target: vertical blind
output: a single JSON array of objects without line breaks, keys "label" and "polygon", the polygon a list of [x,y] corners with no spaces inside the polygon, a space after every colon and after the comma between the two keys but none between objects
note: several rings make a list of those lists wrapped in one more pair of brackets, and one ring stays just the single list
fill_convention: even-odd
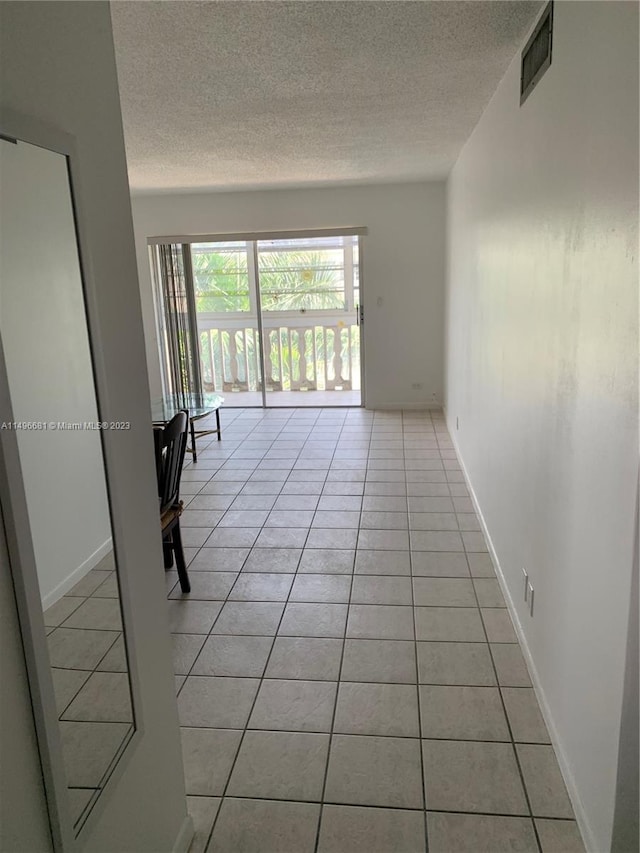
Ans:
[{"label": "vertical blind", "polygon": [[161,244],[157,246],[163,316],[165,376],[167,387],[165,391],[183,399],[202,395],[202,385],[199,356],[195,301],[192,283],[191,258],[188,246],[177,244]]}]

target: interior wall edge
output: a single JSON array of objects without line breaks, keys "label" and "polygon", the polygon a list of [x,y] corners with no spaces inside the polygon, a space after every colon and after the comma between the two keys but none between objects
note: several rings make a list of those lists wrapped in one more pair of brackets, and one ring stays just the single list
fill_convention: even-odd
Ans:
[{"label": "interior wall edge", "polygon": [[97,567],[113,548],[113,542],[112,537],[109,537],[84,561],[75,569],[53,590],[42,598],[42,605],[45,610],[51,606],[61,598],[92,569]]},{"label": "interior wall edge", "polygon": [[193,818],[188,813],[182,824],[174,845],[172,853],[188,853],[195,833]]},{"label": "interior wall edge", "polygon": [[639,612],[640,608],[639,587],[640,558],[639,523],[640,493],[636,492],[635,515],[636,524],[630,601],[625,673],[619,745],[616,795],[611,848],[612,853],[624,853],[640,849],[640,831],[639,822],[640,800],[639,742],[640,738],[639,689],[640,674],[639,641]]},{"label": "interior wall edge", "polygon": [[[132,668],[140,701],[138,707],[142,721],[135,746],[127,750],[126,767],[119,763],[117,783],[107,785],[100,799],[100,811],[92,825],[87,824],[78,846],[86,853],[155,853],[171,851],[187,813],[174,678],[171,663],[167,600],[162,571],[162,546],[158,530],[157,485],[151,437],[151,415],[134,247],[131,208],[109,3],[10,3],[0,3],[2,107],[56,129],[75,141],[72,175],[91,332],[98,356],[94,370],[102,420],[130,420],[132,429],[104,436],[114,533],[125,619],[131,627]],[[22,672],[10,675],[3,693],[3,726],[21,749],[25,765],[32,758],[34,744],[23,731],[18,676],[22,677]],[[25,842],[41,815],[42,799],[24,785],[16,798],[22,814],[29,814],[19,829],[25,843],[8,848],[36,850]]]}]

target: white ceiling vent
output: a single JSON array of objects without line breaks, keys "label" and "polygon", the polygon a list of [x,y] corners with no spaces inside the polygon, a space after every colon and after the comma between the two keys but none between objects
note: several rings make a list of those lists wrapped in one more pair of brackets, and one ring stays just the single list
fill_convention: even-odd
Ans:
[{"label": "white ceiling vent", "polygon": [[551,64],[552,56],[553,0],[550,1],[546,7],[522,53],[521,62],[520,106],[522,105],[535,87]]}]

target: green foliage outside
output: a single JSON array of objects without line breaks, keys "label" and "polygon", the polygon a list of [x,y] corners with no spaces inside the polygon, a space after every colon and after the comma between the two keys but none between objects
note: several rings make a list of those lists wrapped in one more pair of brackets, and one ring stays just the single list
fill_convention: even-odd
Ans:
[{"label": "green foliage outside", "polygon": [[249,311],[250,307],[247,262],[246,252],[205,252],[192,250],[192,266],[197,312],[226,312]]},{"label": "green foliage outside", "polygon": [[[341,250],[311,251],[290,250],[282,252],[263,252],[259,254],[259,268],[261,303],[264,311],[328,310],[345,310],[342,256]],[[245,251],[204,252],[192,250],[192,261],[197,311],[202,312],[237,312],[250,310],[247,258]]]}]

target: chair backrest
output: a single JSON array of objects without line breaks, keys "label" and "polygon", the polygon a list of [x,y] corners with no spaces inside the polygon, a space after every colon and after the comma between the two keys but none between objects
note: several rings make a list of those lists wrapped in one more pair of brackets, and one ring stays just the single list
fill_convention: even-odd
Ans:
[{"label": "chair backrest", "polygon": [[158,492],[160,500],[160,514],[178,502],[181,472],[186,448],[188,432],[188,415],[186,411],[179,411],[166,426],[154,428],[154,441],[158,482]]}]

